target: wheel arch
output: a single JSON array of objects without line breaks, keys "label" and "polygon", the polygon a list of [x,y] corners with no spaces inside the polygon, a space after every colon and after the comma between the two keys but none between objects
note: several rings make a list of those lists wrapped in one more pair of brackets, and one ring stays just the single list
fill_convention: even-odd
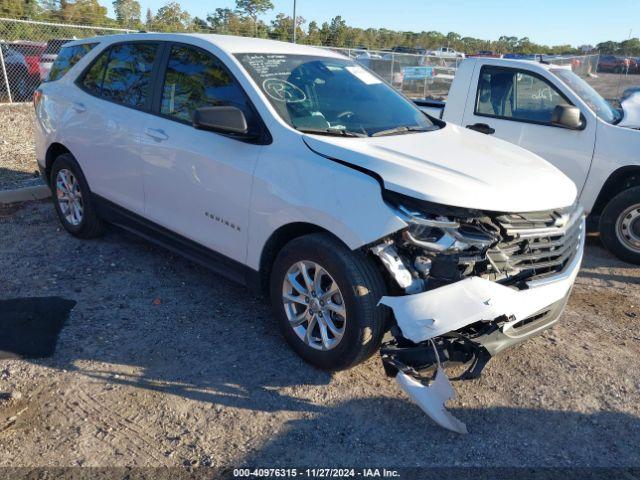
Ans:
[{"label": "wheel arch", "polygon": [[286,244],[297,238],[310,234],[317,233],[324,233],[336,239],[348,248],[348,246],[337,236],[328,230],[315,224],[304,222],[293,222],[281,226],[272,233],[265,243],[260,255],[259,278],[259,288],[262,293],[267,293],[269,286],[269,280],[274,262],[278,254]]},{"label": "wheel arch", "polygon": [[598,195],[590,214],[595,217],[599,216],[608,202],[614,197],[622,191],[632,187],[640,186],[640,166],[624,166],[611,173],[603,185]]},{"label": "wheel arch", "polygon": [[45,171],[47,182],[50,180],[51,172],[52,165],[56,158],[63,154],[69,154],[73,155],[67,147],[60,143],[54,141],[48,148],[45,155]]}]

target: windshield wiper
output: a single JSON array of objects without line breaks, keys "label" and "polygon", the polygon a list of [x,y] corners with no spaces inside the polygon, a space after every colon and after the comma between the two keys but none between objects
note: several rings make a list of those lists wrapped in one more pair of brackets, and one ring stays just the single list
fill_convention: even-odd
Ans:
[{"label": "windshield wiper", "polygon": [[383,130],[376,132],[371,135],[373,137],[385,136],[389,135],[409,133],[418,132],[425,132],[434,130],[434,128],[430,127],[406,126],[400,126],[389,129]]},{"label": "windshield wiper", "polygon": [[366,137],[367,135],[360,133],[351,131],[344,129],[340,129],[328,128],[324,129],[318,128],[301,128],[293,127],[297,130],[303,133],[306,133],[322,135],[340,136],[349,137]]}]

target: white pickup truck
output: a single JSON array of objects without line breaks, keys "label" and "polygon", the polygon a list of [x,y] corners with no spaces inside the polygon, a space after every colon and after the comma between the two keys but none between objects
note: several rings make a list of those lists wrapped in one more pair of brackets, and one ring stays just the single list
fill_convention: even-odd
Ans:
[{"label": "white pickup truck", "polygon": [[427,52],[427,55],[440,57],[455,58],[465,58],[465,53],[459,52],[452,48],[448,47],[441,47],[436,50],[430,51]]},{"label": "white pickup truck", "polygon": [[[453,81],[446,103],[426,100],[415,101],[422,110],[434,117],[511,142],[536,153],[557,167],[573,180],[580,194],[579,201],[586,212],[590,212],[589,227],[592,231],[598,231],[605,246],[621,259],[640,265],[640,91],[622,100],[622,109],[616,109],[580,77],[567,68],[531,61],[490,58],[469,58],[461,63]],[[551,193],[541,190],[540,196]]]}]

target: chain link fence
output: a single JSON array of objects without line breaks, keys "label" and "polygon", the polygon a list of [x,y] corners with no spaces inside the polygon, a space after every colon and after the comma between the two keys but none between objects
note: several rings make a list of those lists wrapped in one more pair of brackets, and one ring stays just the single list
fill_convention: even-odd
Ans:
[{"label": "chain link fence", "polygon": [[447,96],[456,71],[463,57],[447,57],[424,54],[410,54],[385,51],[343,48],[323,47],[342,54],[354,60],[373,71],[390,84],[411,98],[427,98],[437,100],[444,100]]},{"label": "chain link fence", "polygon": [[12,19],[0,18],[0,103],[12,103],[30,101],[35,90],[48,74],[49,70],[59,51],[64,43],[74,39],[118,33],[130,33],[132,30],[93,26],[73,25]]},{"label": "chain link fence", "polygon": [[[36,88],[46,77],[61,47],[65,42],[75,39],[118,33],[131,33],[133,30],[97,26],[75,25],[16,19],[0,18],[0,103],[13,103],[30,101]],[[354,60],[373,71],[390,84],[412,98],[424,98],[436,100],[445,100],[458,67],[463,58],[401,53],[386,51],[357,48],[345,48],[323,47],[340,53]],[[593,77],[598,69],[598,55],[587,55],[567,57],[545,57],[545,61],[558,65],[570,67],[573,71],[586,78]]]},{"label": "chain link fence", "polygon": [[596,74],[598,70],[599,56],[598,54],[590,54],[592,55],[575,56],[545,57],[543,60],[557,66],[570,67],[573,72],[582,77],[586,78],[591,77]]}]

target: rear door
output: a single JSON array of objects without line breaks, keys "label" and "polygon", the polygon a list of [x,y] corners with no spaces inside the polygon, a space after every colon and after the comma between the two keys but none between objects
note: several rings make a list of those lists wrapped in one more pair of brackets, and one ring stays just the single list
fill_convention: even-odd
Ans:
[{"label": "rear door", "polygon": [[536,73],[522,69],[493,65],[489,63],[475,69],[472,79],[472,88],[464,114],[463,125],[488,133],[492,132],[497,137],[518,145],[539,155],[557,167],[573,180],[579,191],[584,185],[591,163],[595,141],[596,122],[586,122],[584,130],[571,130],[551,124],[551,117],[556,105],[572,105],[567,96],[562,92],[548,79]]},{"label": "rear door", "polygon": [[149,116],[143,126],[142,145],[146,200],[145,216],[157,224],[237,261],[244,263],[246,256],[248,217],[253,174],[261,147],[259,143],[252,143],[209,131],[197,130],[192,125],[193,114],[198,107],[229,105],[240,108],[246,116],[250,132],[257,132],[262,129],[258,116],[245,93],[228,69],[213,54],[192,45],[175,43],[166,45],[154,108],[155,116]]},{"label": "rear door", "polygon": [[129,210],[140,214],[144,213],[143,166],[140,156],[140,139],[142,128],[151,107],[152,95],[152,76],[159,60],[160,42],[139,41],[116,44],[100,53],[75,83],[81,88],[73,90],[73,94],[68,97],[68,107],[65,124],[63,144],[68,145],[80,164],[93,192]]}]

